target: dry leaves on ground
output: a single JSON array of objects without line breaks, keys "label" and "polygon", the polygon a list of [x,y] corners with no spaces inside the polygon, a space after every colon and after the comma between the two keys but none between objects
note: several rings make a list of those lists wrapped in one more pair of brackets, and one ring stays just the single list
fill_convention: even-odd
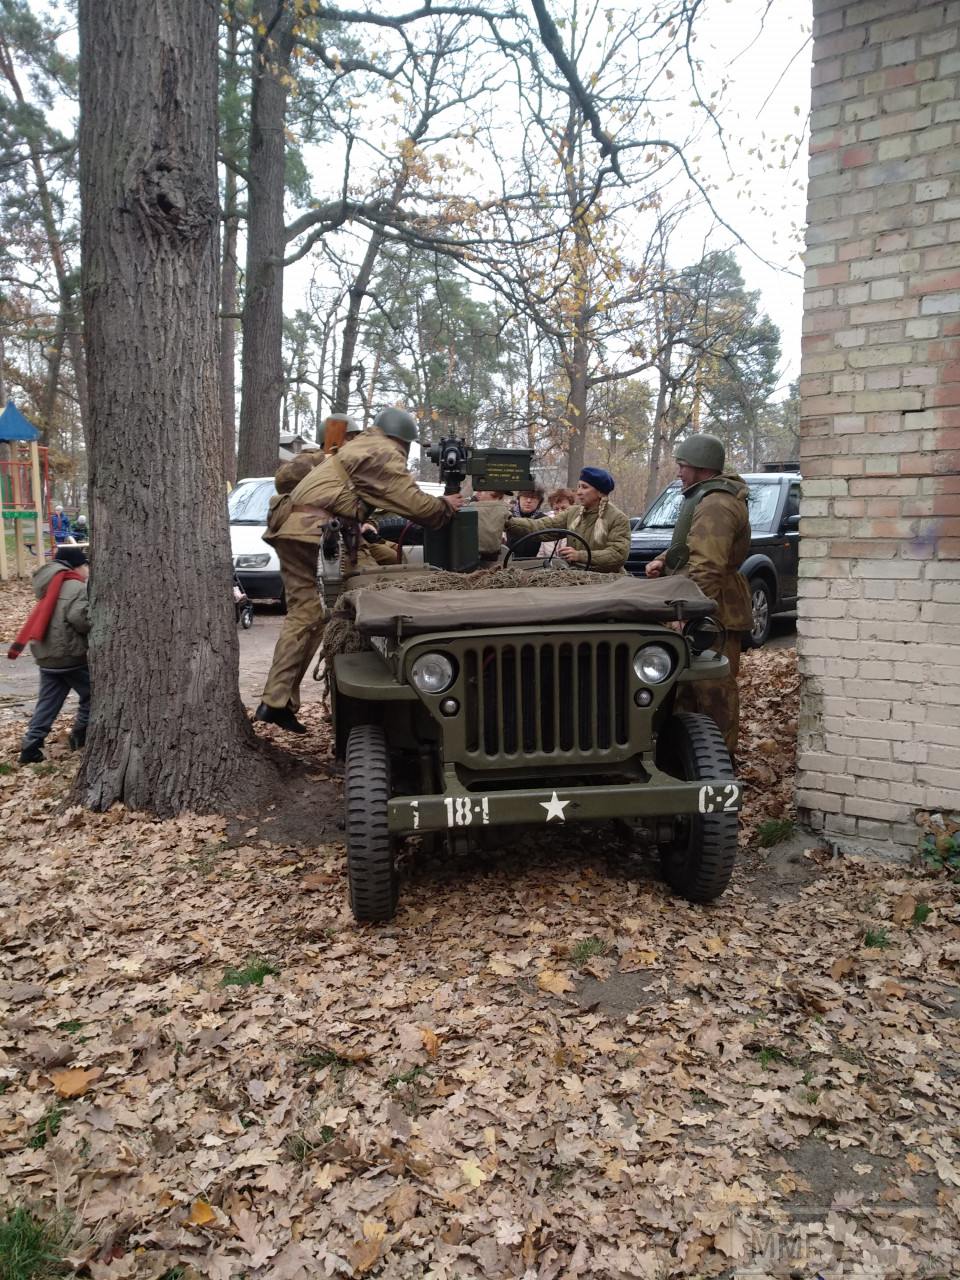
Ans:
[{"label": "dry leaves on ground", "polygon": [[[769,1275],[907,1277],[956,1271],[960,1218],[957,1073],[960,937],[958,889],[947,881],[864,859],[807,859],[811,883],[768,902],[754,871],[740,870],[722,901],[705,909],[668,896],[653,869],[586,831],[520,837],[498,854],[450,860],[420,856],[405,863],[401,909],[392,927],[358,929],[344,909],[342,846],[227,837],[224,820],[190,815],[161,823],[117,808],[100,816],[63,807],[73,760],[0,774],[0,1201],[69,1208],[78,1223],[74,1264],[94,1280],[199,1276],[222,1280],[312,1280],[320,1276],[569,1278]],[[0,729],[5,759],[16,746],[13,725]],[[758,681],[758,698],[787,697]]]}]

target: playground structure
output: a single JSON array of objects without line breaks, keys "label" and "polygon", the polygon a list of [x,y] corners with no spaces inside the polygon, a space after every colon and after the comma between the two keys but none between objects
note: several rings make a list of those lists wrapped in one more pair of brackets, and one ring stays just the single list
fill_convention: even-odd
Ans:
[{"label": "playground structure", "polygon": [[6,521],[13,522],[15,576],[25,577],[44,563],[45,553],[43,522],[49,492],[48,449],[37,444],[40,433],[16,408],[11,401],[0,414],[0,442],[8,446],[9,456],[0,460],[0,507],[2,514],[0,545],[0,581],[6,581],[11,576],[6,540]]}]

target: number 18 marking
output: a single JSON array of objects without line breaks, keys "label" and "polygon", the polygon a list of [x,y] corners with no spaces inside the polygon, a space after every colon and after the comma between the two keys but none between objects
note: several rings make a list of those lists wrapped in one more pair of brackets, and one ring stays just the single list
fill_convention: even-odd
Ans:
[{"label": "number 18 marking", "polygon": [[482,797],[475,802],[467,795],[457,797],[444,797],[444,803],[446,810],[448,827],[463,827],[471,825],[475,816],[479,818],[481,825],[487,825],[489,821],[489,801],[487,797]]}]

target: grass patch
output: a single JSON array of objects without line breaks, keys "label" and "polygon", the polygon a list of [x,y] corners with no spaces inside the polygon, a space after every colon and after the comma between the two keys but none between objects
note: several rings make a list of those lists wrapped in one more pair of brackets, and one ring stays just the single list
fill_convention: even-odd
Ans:
[{"label": "grass patch", "polygon": [[920,848],[920,854],[923,861],[931,869],[948,872],[955,878],[960,878],[960,832],[949,834],[942,832],[937,835],[928,834],[924,836]]},{"label": "grass patch", "polygon": [[159,1280],[183,1280],[186,1274],[185,1268],[181,1266],[177,1266],[168,1270],[161,1275]]},{"label": "grass patch", "polygon": [[[66,1112],[64,1108],[57,1104],[44,1113],[35,1124],[28,1139],[27,1146],[32,1149],[42,1149],[46,1144],[48,1140],[57,1136],[64,1116]],[[5,1279],[0,1272],[0,1280]],[[2,1252],[0,1252],[0,1260],[2,1260]]]},{"label": "grass patch", "polygon": [[0,762],[0,776],[6,776],[15,772],[15,766],[6,762]]},{"label": "grass patch", "polygon": [[320,1129],[315,1138],[308,1136],[306,1132],[300,1131],[289,1135],[284,1142],[284,1149],[289,1158],[300,1164],[306,1163],[316,1151],[320,1150],[332,1142],[335,1136],[335,1129],[325,1124]]},{"label": "grass patch", "polygon": [[228,967],[220,984],[224,987],[231,986],[247,987],[252,985],[261,986],[266,976],[278,976],[281,970],[269,961],[259,957],[250,956],[244,966],[238,968]]},{"label": "grass patch", "polygon": [[347,1057],[339,1055],[336,1051],[328,1049],[309,1051],[300,1057],[297,1064],[300,1070],[317,1070],[326,1068],[330,1069],[330,1074],[339,1092],[349,1070],[356,1066],[356,1062]]},{"label": "grass patch", "polygon": [[779,1063],[790,1064],[792,1060],[789,1055],[774,1046],[762,1045],[754,1047],[760,1068],[767,1071],[772,1065]]},{"label": "grass patch", "polygon": [[863,945],[868,948],[877,949],[888,949],[892,944],[887,929],[883,926],[875,928],[871,927],[866,929],[864,934]]},{"label": "grass patch", "polygon": [[64,1263],[70,1229],[66,1220],[43,1218],[22,1207],[0,1207],[0,1280],[45,1280],[49,1277],[66,1276],[72,1270]]},{"label": "grass patch", "polygon": [[926,903],[916,903],[911,920],[911,926],[922,926],[931,914],[933,909]]},{"label": "grass patch", "polygon": [[395,1089],[399,1087],[416,1083],[420,1076],[426,1074],[426,1068],[419,1066],[415,1066],[403,1073],[396,1073],[387,1078],[385,1083],[387,1088]]},{"label": "grass patch", "polygon": [[57,1025],[57,1029],[72,1034],[76,1034],[82,1029],[85,1024],[81,1021],[77,1020],[60,1021]]},{"label": "grass patch", "polygon": [[608,949],[608,944],[598,938],[592,937],[576,943],[571,949],[570,956],[574,963],[581,967],[594,957],[605,955]]},{"label": "grass patch", "polygon": [[768,848],[783,842],[791,837],[795,830],[795,823],[788,819],[769,819],[759,824],[757,833],[759,846]]}]

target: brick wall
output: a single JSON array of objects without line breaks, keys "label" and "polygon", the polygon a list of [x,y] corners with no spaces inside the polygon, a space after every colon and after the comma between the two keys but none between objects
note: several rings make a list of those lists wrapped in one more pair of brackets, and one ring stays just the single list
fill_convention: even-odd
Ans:
[{"label": "brick wall", "polygon": [[802,377],[802,554],[798,645],[802,675],[798,800],[803,820],[846,849],[870,848],[902,857],[917,848],[916,811],[960,808],[960,3],[814,0],[814,53]]}]

